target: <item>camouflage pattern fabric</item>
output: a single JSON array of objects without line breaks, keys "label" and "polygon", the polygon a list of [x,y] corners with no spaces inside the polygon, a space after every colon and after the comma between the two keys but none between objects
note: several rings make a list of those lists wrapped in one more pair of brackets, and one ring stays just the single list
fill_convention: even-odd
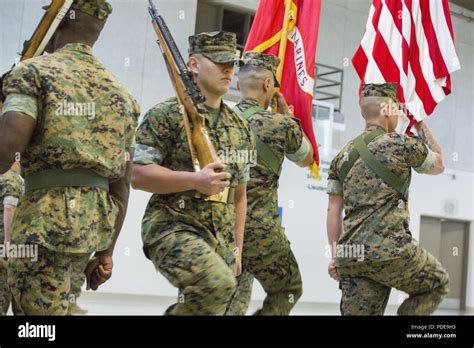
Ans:
[{"label": "camouflage pattern fabric", "polygon": [[177,303],[169,307],[165,314],[170,315],[223,315],[236,287],[236,280],[234,274],[234,268],[229,266],[215,249],[210,246],[208,242],[194,232],[181,231],[171,233],[162,238],[154,245],[149,248],[148,255],[159,272],[168,279],[170,283],[180,290]]},{"label": "camouflage pattern fabric", "polygon": [[[167,310],[168,314],[223,314],[227,303],[235,289],[235,278],[233,274],[235,267],[235,229],[236,215],[234,203],[205,201],[197,191],[185,192],[152,196],[148,204],[142,223],[142,236],[145,254],[154,262],[156,268],[172,282],[188,300],[183,306],[179,303]],[[172,98],[157,105],[147,113],[137,132],[136,147],[134,163],[142,165],[156,164],[175,171],[194,172],[192,160],[183,124],[183,118],[176,98]],[[253,137],[245,122],[238,117],[223,101],[217,110],[205,105],[204,124],[210,139],[220,159],[226,166],[223,170],[231,174],[230,188],[233,189],[249,180],[249,155],[254,149]],[[189,37],[189,55],[200,53],[215,63],[228,63],[237,61],[235,34],[222,32],[200,33]],[[162,243],[170,243],[174,246],[169,258],[158,260],[152,255]],[[202,260],[194,264],[189,264],[189,258]],[[186,239],[190,233],[194,233],[193,240]],[[216,295],[214,289],[223,293]],[[208,268],[214,268],[214,272],[210,272]],[[200,282],[196,287],[194,281]],[[176,242],[170,242],[174,237]]]},{"label": "camouflage pattern fabric", "polygon": [[[49,169],[66,169],[83,168],[92,170],[111,181],[119,178],[124,174],[129,148],[133,146],[136,123],[140,112],[137,102],[120,82],[93,56],[90,46],[72,42],[52,54],[31,59],[18,64],[7,77],[3,90],[7,97],[3,112],[20,111],[36,119],[37,125],[31,140],[21,159],[22,169],[26,175]],[[95,188],[84,188],[68,187],[36,190],[23,197],[19,205],[13,229],[12,242],[19,244],[35,243],[60,252],[87,253],[108,248],[113,233],[118,207],[106,191]]]},{"label": "camouflage pattern fabric", "polygon": [[[298,268],[298,264],[291,251],[290,244],[280,224],[278,213],[278,177],[267,164],[259,159],[257,166],[251,168],[251,178],[247,186],[247,196],[248,204],[242,260],[244,270],[254,276],[262,285],[267,293],[263,308],[256,314],[267,315],[287,315],[302,293],[301,277]],[[268,144],[273,152],[282,162],[286,155],[291,161],[298,162],[305,158],[310,148],[303,151],[303,133],[297,121],[288,116],[264,110],[254,115],[249,118],[249,125],[262,142]],[[244,315],[247,311],[251,290],[251,283],[242,276],[237,291],[227,311],[227,314]],[[240,101],[237,106],[242,112],[259,104],[257,100],[247,98]]]},{"label": "camouflage pattern fabric", "polygon": [[81,294],[81,289],[85,282],[86,278],[84,271],[85,271],[87,265],[91,255],[87,258],[79,258],[71,263],[71,281],[70,302],[77,302],[77,300]]},{"label": "camouflage pattern fabric", "polygon": [[[289,314],[301,296],[303,291],[301,276],[297,262],[292,251],[288,248],[286,254],[279,254],[279,257],[270,261],[260,258],[245,257],[245,252],[243,259],[243,273],[238,279],[237,289],[227,309],[226,315],[245,315],[248,309],[251,297],[252,283],[251,279],[254,277],[260,282],[267,295],[264,300],[262,308],[256,311],[254,315],[266,316],[285,315]],[[244,244],[244,247],[249,244]]]},{"label": "camouflage pattern fabric", "polygon": [[435,258],[425,250],[415,245],[413,252],[409,257],[399,258],[371,263],[361,263],[338,269],[338,273],[341,278],[340,286],[342,291],[341,308],[341,315],[383,315],[387,304],[391,288],[395,288],[410,295],[399,307],[397,313],[401,315],[428,315],[433,313],[443,298],[449,291],[449,278],[447,272]]},{"label": "camouflage pattern fabric", "polygon": [[[343,196],[345,214],[343,232],[338,242],[338,246],[346,250],[353,249],[345,255],[336,254],[336,269],[341,278],[341,286],[343,293],[341,304],[341,313],[368,314],[383,314],[389,292],[388,287],[395,287],[414,296],[400,307],[399,314],[420,314],[432,312],[446,291],[448,279],[446,272],[436,260],[424,250],[418,247],[409,230],[409,216],[408,203],[401,194],[388,185],[359,158],[349,172],[343,184],[338,177],[343,164],[354,147],[350,141],[333,159],[328,175],[328,194]],[[368,145],[369,149],[379,161],[402,180],[410,180],[412,167],[419,173],[427,173],[434,167],[435,157],[420,138],[385,132]],[[368,124],[363,134],[364,136],[376,129],[382,127]],[[421,302],[417,305],[418,298]],[[421,297],[415,297],[419,293]],[[421,280],[426,277],[426,281]]]},{"label": "camouflage pattern fabric", "polygon": [[[343,195],[345,215],[344,222],[344,231],[339,240],[340,245],[364,245],[364,260],[373,261],[383,260],[401,257],[409,255],[413,248],[411,233],[409,229],[409,215],[408,204],[399,193],[389,186],[369,168],[361,158],[357,160],[347,176],[344,183],[340,182],[338,174],[342,165],[354,147],[350,141],[335,157],[331,164],[328,175],[328,194]],[[434,156],[419,137],[409,137],[395,133],[384,133],[373,140],[368,147],[377,159],[403,181],[411,179],[411,167],[419,173],[426,173],[434,166]],[[357,256],[336,259],[336,265],[340,267],[348,263],[357,263]],[[380,126],[369,125],[364,132],[364,136]]]},{"label": "camouflage pattern fabric", "polygon": [[275,82],[275,87],[280,87],[277,77],[277,70],[280,64],[280,59],[276,56],[269,54],[265,54],[258,52],[244,52],[242,59],[245,65],[249,65],[259,67],[271,71],[273,74]]},{"label": "camouflage pattern fabric", "polygon": [[236,34],[228,32],[217,32],[205,32],[190,36],[188,40],[189,42],[189,55],[196,54],[201,54],[203,55],[215,63],[223,63],[238,62],[241,66],[243,63],[238,56],[236,49]]},{"label": "camouflage pattern fabric", "polygon": [[0,316],[3,316],[7,314],[10,305],[11,299],[11,295],[10,290],[8,286],[8,271],[7,260],[3,258],[0,258]]},{"label": "camouflage pattern fabric", "polygon": [[237,277],[237,286],[236,290],[231,299],[226,310],[225,315],[228,316],[243,316],[247,313],[250,303],[251,299],[251,295],[254,281],[254,275],[247,271],[246,268],[243,268],[241,275]]},{"label": "camouflage pattern fabric", "polygon": [[[201,198],[196,198],[197,192],[191,191],[183,193],[153,195],[148,204],[142,223],[142,237],[145,246],[154,244],[158,240],[170,233],[181,231],[191,231],[200,235],[214,248],[219,247],[221,255],[229,265],[233,265],[235,259],[234,252],[235,244],[234,239],[235,205],[218,202],[205,201]],[[142,165],[157,164],[175,171],[194,171],[181,116],[176,98],[172,98],[155,106],[145,116],[137,131],[135,158],[133,163]],[[226,105],[222,103],[220,111],[209,109],[205,116],[206,128],[213,144],[218,154],[224,154],[228,151],[241,151],[248,152],[253,150],[253,139],[250,131],[244,122]],[[235,188],[240,184],[249,181],[249,163],[244,161],[235,161],[226,165],[225,171],[231,174],[230,187]]]},{"label": "camouflage pattern fabric", "polygon": [[386,97],[391,98],[394,102],[398,102],[397,93],[397,83],[392,83],[374,84],[363,84],[361,88],[361,93],[362,97]]},{"label": "camouflage pattern fabric", "polygon": [[[72,9],[76,9],[80,11],[88,14],[95,17],[100,20],[105,20],[112,12],[112,7],[108,1],[104,0],[74,0],[74,1],[71,7]],[[51,5],[42,6],[46,11]]]},{"label": "camouflage pattern fabric", "polygon": [[[3,245],[4,237],[3,213],[5,204],[16,206],[18,201],[22,194],[23,188],[23,182],[20,175],[11,170],[0,176],[0,244]],[[10,304],[10,297],[11,299],[10,291],[8,287],[7,276],[7,261],[0,257],[0,315],[6,315]]]},{"label": "camouflage pattern fabric", "polygon": [[71,271],[72,263],[77,263],[84,262],[84,259],[88,259],[89,254],[77,254],[63,253],[52,251],[40,246],[38,248],[38,259],[36,260],[29,258],[10,258],[8,264],[8,282],[13,298],[13,311],[15,315],[67,315],[70,302],[71,276]]}]

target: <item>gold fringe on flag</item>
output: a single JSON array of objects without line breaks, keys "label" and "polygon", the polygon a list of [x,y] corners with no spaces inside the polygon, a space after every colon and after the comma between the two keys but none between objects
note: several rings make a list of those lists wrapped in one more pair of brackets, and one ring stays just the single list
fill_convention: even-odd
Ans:
[{"label": "gold fringe on flag", "polygon": [[317,163],[314,161],[310,168],[310,173],[311,177],[317,180],[320,180],[319,169]]}]

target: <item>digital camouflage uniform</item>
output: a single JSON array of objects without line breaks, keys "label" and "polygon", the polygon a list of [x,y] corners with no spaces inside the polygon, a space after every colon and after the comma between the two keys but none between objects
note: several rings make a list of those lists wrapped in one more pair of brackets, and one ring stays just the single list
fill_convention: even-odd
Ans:
[{"label": "digital camouflage uniform", "polygon": [[81,295],[82,291],[81,289],[84,284],[86,280],[85,270],[91,255],[88,256],[71,263],[71,288],[69,298],[69,303],[68,314],[72,315],[79,314],[86,314],[88,311],[80,307],[77,303],[78,299]]},{"label": "digital camouflage uniform", "polygon": [[[364,246],[363,261],[360,255],[353,257],[336,257],[336,266],[342,292],[341,311],[342,315],[383,315],[392,287],[408,293],[409,297],[399,306],[398,315],[426,315],[432,313],[448,292],[448,275],[439,262],[425,250],[418,246],[409,229],[409,213],[407,200],[372,171],[361,158],[357,160],[343,182],[339,179],[341,167],[353,148],[351,141],[334,157],[329,171],[327,192],[331,195],[342,195],[344,203],[344,231],[338,242],[339,247]],[[368,150],[384,165],[397,176],[403,180],[410,180],[412,167],[419,173],[427,173],[435,164],[435,155],[420,138],[385,132],[369,143]],[[363,97],[377,96],[390,97],[396,101],[396,84],[374,85],[363,85]],[[364,136],[380,126],[370,125],[364,130]]]},{"label": "digital camouflage uniform", "polygon": [[[261,315],[288,315],[302,293],[302,281],[297,262],[290,247],[290,243],[285,234],[284,229],[280,224],[278,213],[278,186],[279,174],[275,173],[263,159],[258,155],[258,164],[251,169],[247,193],[248,205],[245,229],[242,263],[243,273],[238,279],[238,288],[227,311],[227,315],[245,315],[249,305],[254,277],[260,282],[267,294],[262,307],[256,314]],[[262,109],[248,119],[250,127],[258,138],[269,147],[282,164],[285,156],[294,163],[304,160],[310,151],[310,145],[304,136],[298,120],[289,116]],[[246,65],[251,65],[272,71],[275,75],[279,62],[278,57],[257,53],[249,52],[244,54],[243,60]],[[249,98],[244,98],[237,104],[237,108],[243,112],[255,106],[261,106],[257,100]]]},{"label": "digital camouflage uniform", "polygon": [[[235,270],[235,242],[234,238],[236,215],[234,204],[218,202],[206,201],[194,191],[169,194],[154,194],[149,201],[142,223],[142,236],[145,254],[153,263],[158,271],[179,289],[180,296],[177,303],[168,308],[166,313],[170,315],[222,315],[236,287]],[[171,98],[157,105],[148,111],[137,131],[136,148],[134,163],[142,165],[156,164],[175,171],[193,172],[193,166],[183,125],[183,121],[176,98]],[[229,107],[222,103],[219,111],[206,106],[205,125],[211,140],[217,152],[229,150],[250,151],[253,147],[253,139],[250,131],[245,124]],[[235,34],[225,33],[203,33],[190,37],[190,53],[202,53],[215,62],[225,63],[238,60],[235,51],[236,43]],[[233,189],[249,180],[249,163],[228,163],[224,170],[231,174],[230,185]]]},{"label": "digital camouflage uniform", "polygon": [[[23,181],[19,174],[10,169],[9,171],[2,175],[0,175],[0,245],[2,245],[5,252],[8,248],[4,244],[4,209],[6,205],[8,205],[16,207],[23,190]],[[6,315],[10,304],[10,300],[11,296],[7,281],[7,260],[0,256],[0,315]]]},{"label": "digital camouflage uniform", "polygon": [[[67,314],[71,283],[71,262],[82,262],[93,252],[107,249],[110,245],[118,210],[116,202],[108,192],[108,183],[124,176],[129,147],[133,146],[136,123],[140,113],[138,104],[130,93],[105,67],[93,54],[91,47],[78,43],[70,43],[53,53],[24,61],[14,68],[5,81],[3,91],[6,96],[3,112],[14,111],[21,112],[36,119],[36,128],[21,160],[22,168],[25,174],[25,195],[20,201],[13,226],[12,243],[38,245],[38,262],[23,258],[17,258],[9,261],[9,282],[14,300],[14,310],[15,314],[40,315],[62,315]],[[28,182],[32,182],[32,177],[47,179],[51,170],[63,173],[67,170],[86,170],[106,181],[106,188],[90,187],[48,187],[28,191]],[[111,11],[110,3],[98,1],[75,1],[75,8],[89,13],[95,7],[99,19]],[[49,184],[54,186],[55,180],[51,177]]]}]

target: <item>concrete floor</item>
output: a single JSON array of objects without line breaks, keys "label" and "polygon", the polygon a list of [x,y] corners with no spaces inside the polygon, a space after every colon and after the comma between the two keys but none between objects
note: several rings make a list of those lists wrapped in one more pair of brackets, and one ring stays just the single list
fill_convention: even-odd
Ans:
[{"label": "concrete floor", "polygon": [[[117,294],[96,293],[84,292],[77,302],[81,307],[89,310],[88,315],[161,315],[166,311],[167,307],[176,301],[176,297],[127,295]],[[339,305],[330,303],[319,303],[299,302],[292,311],[292,315],[340,315],[339,310]],[[474,315],[473,311],[467,311],[439,309],[433,315]],[[252,301],[249,309],[248,314],[252,313],[260,307],[261,301]],[[397,308],[396,306],[387,306],[386,315],[395,315]]]}]

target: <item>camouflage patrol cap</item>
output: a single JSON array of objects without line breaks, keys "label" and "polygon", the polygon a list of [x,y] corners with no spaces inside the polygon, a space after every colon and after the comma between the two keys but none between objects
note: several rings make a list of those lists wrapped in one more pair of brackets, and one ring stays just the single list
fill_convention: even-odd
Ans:
[{"label": "camouflage patrol cap", "polygon": [[280,58],[273,55],[256,52],[245,52],[242,59],[245,65],[250,65],[259,67],[263,68],[272,72],[274,77],[275,83],[275,87],[281,87],[276,76],[278,67],[280,63]]},{"label": "camouflage patrol cap", "polygon": [[[106,0],[74,0],[71,9],[76,9],[80,11],[95,17],[100,20],[105,20],[112,12],[112,7],[110,3]],[[42,7],[46,10],[51,6],[49,5]]]},{"label": "camouflage patrol cap", "polygon": [[367,84],[362,84],[362,92],[361,97],[386,97],[391,98],[394,102],[398,102],[397,93],[397,83],[386,83],[378,84],[371,83]]},{"label": "camouflage patrol cap", "polygon": [[236,49],[236,36],[234,33],[226,32],[217,32],[205,32],[190,36],[189,39],[189,55],[196,54],[201,54],[203,55],[215,63],[221,63],[238,62],[240,66],[244,64],[240,59]]}]

